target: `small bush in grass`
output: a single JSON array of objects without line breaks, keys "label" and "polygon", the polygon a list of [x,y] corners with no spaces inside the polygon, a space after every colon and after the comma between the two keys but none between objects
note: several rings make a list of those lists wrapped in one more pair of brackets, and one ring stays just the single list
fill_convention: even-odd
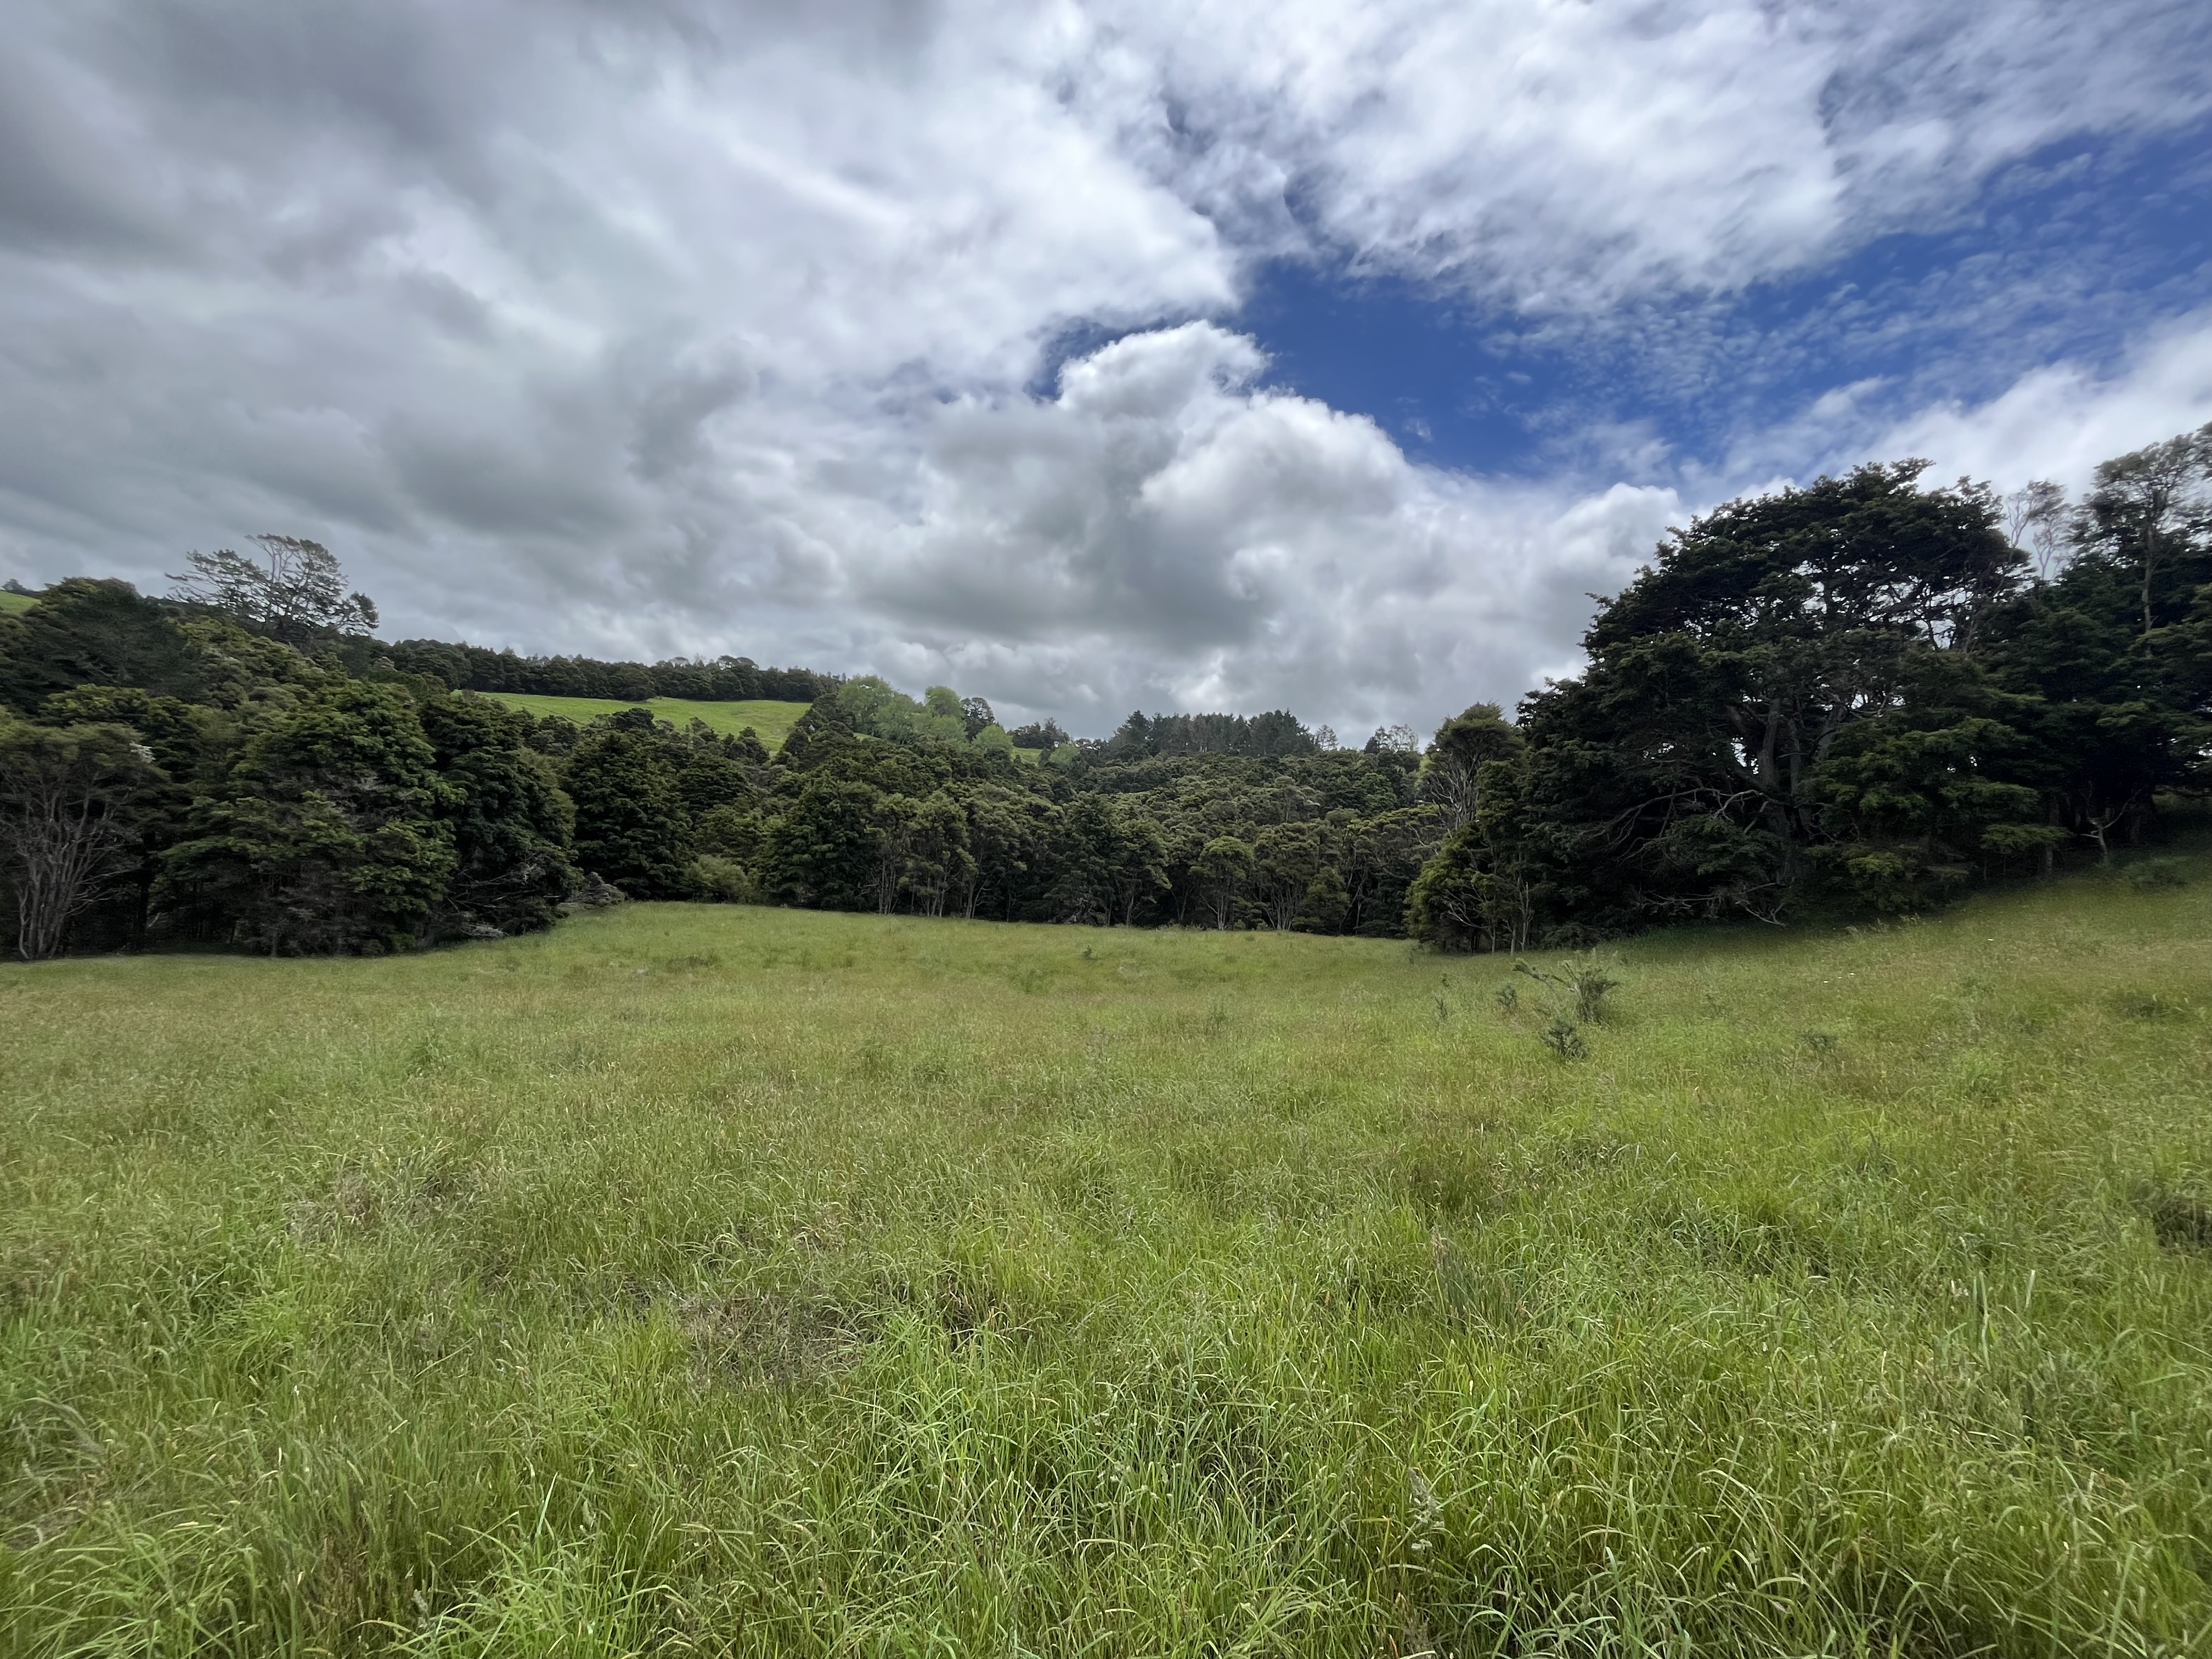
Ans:
[{"label": "small bush in grass", "polygon": [[1514,970],[1550,987],[1555,996],[1571,1000],[1575,1019],[1587,1023],[1602,1019],[1606,996],[1622,984],[1592,952],[1566,960],[1556,975],[1538,970],[1524,961],[1516,963]]},{"label": "small bush in grass", "polygon": [[1555,1016],[1540,1035],[1540,1040],[1563,1061],[1577,1060],[1587,1057],[1589,1053],[1587,1042],[1576,1024],[1563,1016]]},{"label": "small bush in grass", "polygon": [[[1622,983],[1592,952],[1566,960],[1556,973],[1540,970],[1525,961],[1516,961],[1513,970],[1544,987],[1543,1011],[1552,1016],[1538,1039],[1564,1061],[1587,1058],[1589,1048],[1579,1025],[1602,1018],[1607,995]],[[1497,994],[1500,1006],[1510,1013],[1518,1005],[1517,993],[1510,983]]]},{"label": "small bush in grass", "polygon": [[2179,858],[2161,857],[2138,860],[2130,865],[2124,872],[2123,878],[2132,888],[2140,892],[2151,892],[2179,889],[2187,885],[2189,878],[2185,862]]}]

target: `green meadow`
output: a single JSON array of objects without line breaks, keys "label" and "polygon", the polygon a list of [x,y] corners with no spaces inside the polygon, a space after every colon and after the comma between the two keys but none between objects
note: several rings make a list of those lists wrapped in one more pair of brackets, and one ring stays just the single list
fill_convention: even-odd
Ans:
[{"label": "green meadow", "polygon": [[750,726],[772,754],[780,749],[785,737],[810,706],[806,703],[763,700],[719,702],[656,697],[641,702],[499,692],[484,694],[539,716],[556,715],[583,725],[602,716],[635,707],[647,707],[657,717],[683,729],[692,719],[700,720],[718,734],[733,735]]},{"label": "green meadow", "polygon": [[0,590],[0,613],[21,614],[32,609],[36,601],[34,597],[27,594],[19,594]]},{"label": "green meadow", "polygon": [[[683,905],[621,906],[538,936],[376,961],[121,956],[0,970],[8,1085],[0,1110],[0,1650],[11,1654],[1589,1655],[2178,1655],[2212,1651],[2212,860],[2198,856],[1982,896],[1936,918],[1861,929],[1659,934],[1605,953],[1613,988],[1592,1018],[1506,962],[1305,935],[1087,930]],[[1565,1015],[1588,1053],[1565,1060],[1542,1037]]]}]

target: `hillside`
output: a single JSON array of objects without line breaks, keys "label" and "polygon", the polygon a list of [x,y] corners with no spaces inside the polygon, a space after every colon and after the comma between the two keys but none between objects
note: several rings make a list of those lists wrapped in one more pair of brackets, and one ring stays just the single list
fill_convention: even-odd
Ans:
[{"label": "hillside", "polygon": [[2212,1362],[2202,1339],[2212,1313],[2212,859],[1984,895],[1933,920],[1828,933],[1759,930],[1645,936],[1607,957],[1619,981],[1572,1062],[1545,1047],[1547,987],[1496,957],[1443,959],[1396,942],[1266,933],[1022,927],[729,907],[628,905],[528,938],[382,960],[101,957],[0,970],[13,1080],[0,1121],[0,1646],[16,1653],[331,1647],[456,1652],[2188,1653],[2212,1640]]},{"label": "hillside", "polygon": [[34,596],[0,591],[0,614],[21,614],[30,610],[37,603]]},{"label": "hillside", "polygon": [[544,696],[494,691],[484,695],[538,715],[557,715],[583,725],[603,715],[640,706],[649,708],[657,717],[682,727],[696,718],[719,734],[733,735],[750,726],[772,754],[810,705],[801,702],[765,701],[714,702],[657,697],[640,703],[609,699]]}]

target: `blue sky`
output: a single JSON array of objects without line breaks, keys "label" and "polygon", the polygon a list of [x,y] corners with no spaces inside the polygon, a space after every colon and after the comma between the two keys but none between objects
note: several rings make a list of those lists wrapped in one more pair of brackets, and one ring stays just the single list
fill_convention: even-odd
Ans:
[{"label": "blue sky", "polygon": [[1411,456],[1440,466],[1508,475],[1565,465],[1604,471],[1624,464],[1607,440],[1633,450],[1656,440],[1644,476],[1670,476],[1683,465],[1722,471],[1738,432],[1790,418],[1835,388],[1871,382],[1865,407],[1899,416],[1936,399],[1988,400],[2033,368],[2063,360],[2111,373],[2148,327],[2202,306],[2212,293],[2212,129],[2203,124],[2145,139],[2075,135],[2002,167],[1938,223],[1875,235],[1839,258],[1735,292],[1674,294],[1597,319],[1556,319],[1482,305],[1431,282],[1361,275],[1351,259],[1279,258],[1265,264],[1227,320],[1249,331],[1272,357],[1271,378],[1333,405],[1373,416]]},{"label": "blue sky", "polygon": [[0,575],[118,574],[158,590],[183,553],[271,531],[325,541],[400,635],[645,658],[732,653],[986,695],[1005,711],[1103,733],[1130,709],[1289,708],[1345,732],[1437,720],[1573,670],[1593,592],[1616,591],[1668,526],[1733,495],[1908,453],[2010,489],[2042,476],[2078,489],[2100,460],[2212,418],[2212,9],[2189,0],[13,0],[0,70]]}]

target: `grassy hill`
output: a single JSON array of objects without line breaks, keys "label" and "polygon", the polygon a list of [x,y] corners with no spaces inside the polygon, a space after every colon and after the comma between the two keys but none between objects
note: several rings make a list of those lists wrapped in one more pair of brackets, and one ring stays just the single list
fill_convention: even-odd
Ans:
[{"label": "grassy hill", "polygon": [[2212,1644],[2212,860],[1984,896],[1938,919],[1849,932],[1662,935],[1626,945],[1580,1060],[1546,1047],[1547,987],[1494,959],[1443,959],[1380,941],[1011,927],[741,908],[635,905],[571,920],[551,935],[374,962],[118,957],[0,970],[10,1039],[0,1149],[0,1648],[15,1653],[385,1649],[426,1653],[2188,1654]]},{"label": "grassy hill", "polygon": [[36,603],[35,596],[15,593],[0,590],[0,613],[20,614],[31,609]]},{"label": "grassy hill", "polygon": [[785,737],[807,709],[807,703],[771,701],[711,702],[656,697],[641,704],[611,699],[553,696],[502,692],[485,694],[539,715],[560,715],[580,724],[625,708],[643,706],[680,728],[696,717],[717,732],[732,735],[750,726],[772,753],[780,749]]}]

